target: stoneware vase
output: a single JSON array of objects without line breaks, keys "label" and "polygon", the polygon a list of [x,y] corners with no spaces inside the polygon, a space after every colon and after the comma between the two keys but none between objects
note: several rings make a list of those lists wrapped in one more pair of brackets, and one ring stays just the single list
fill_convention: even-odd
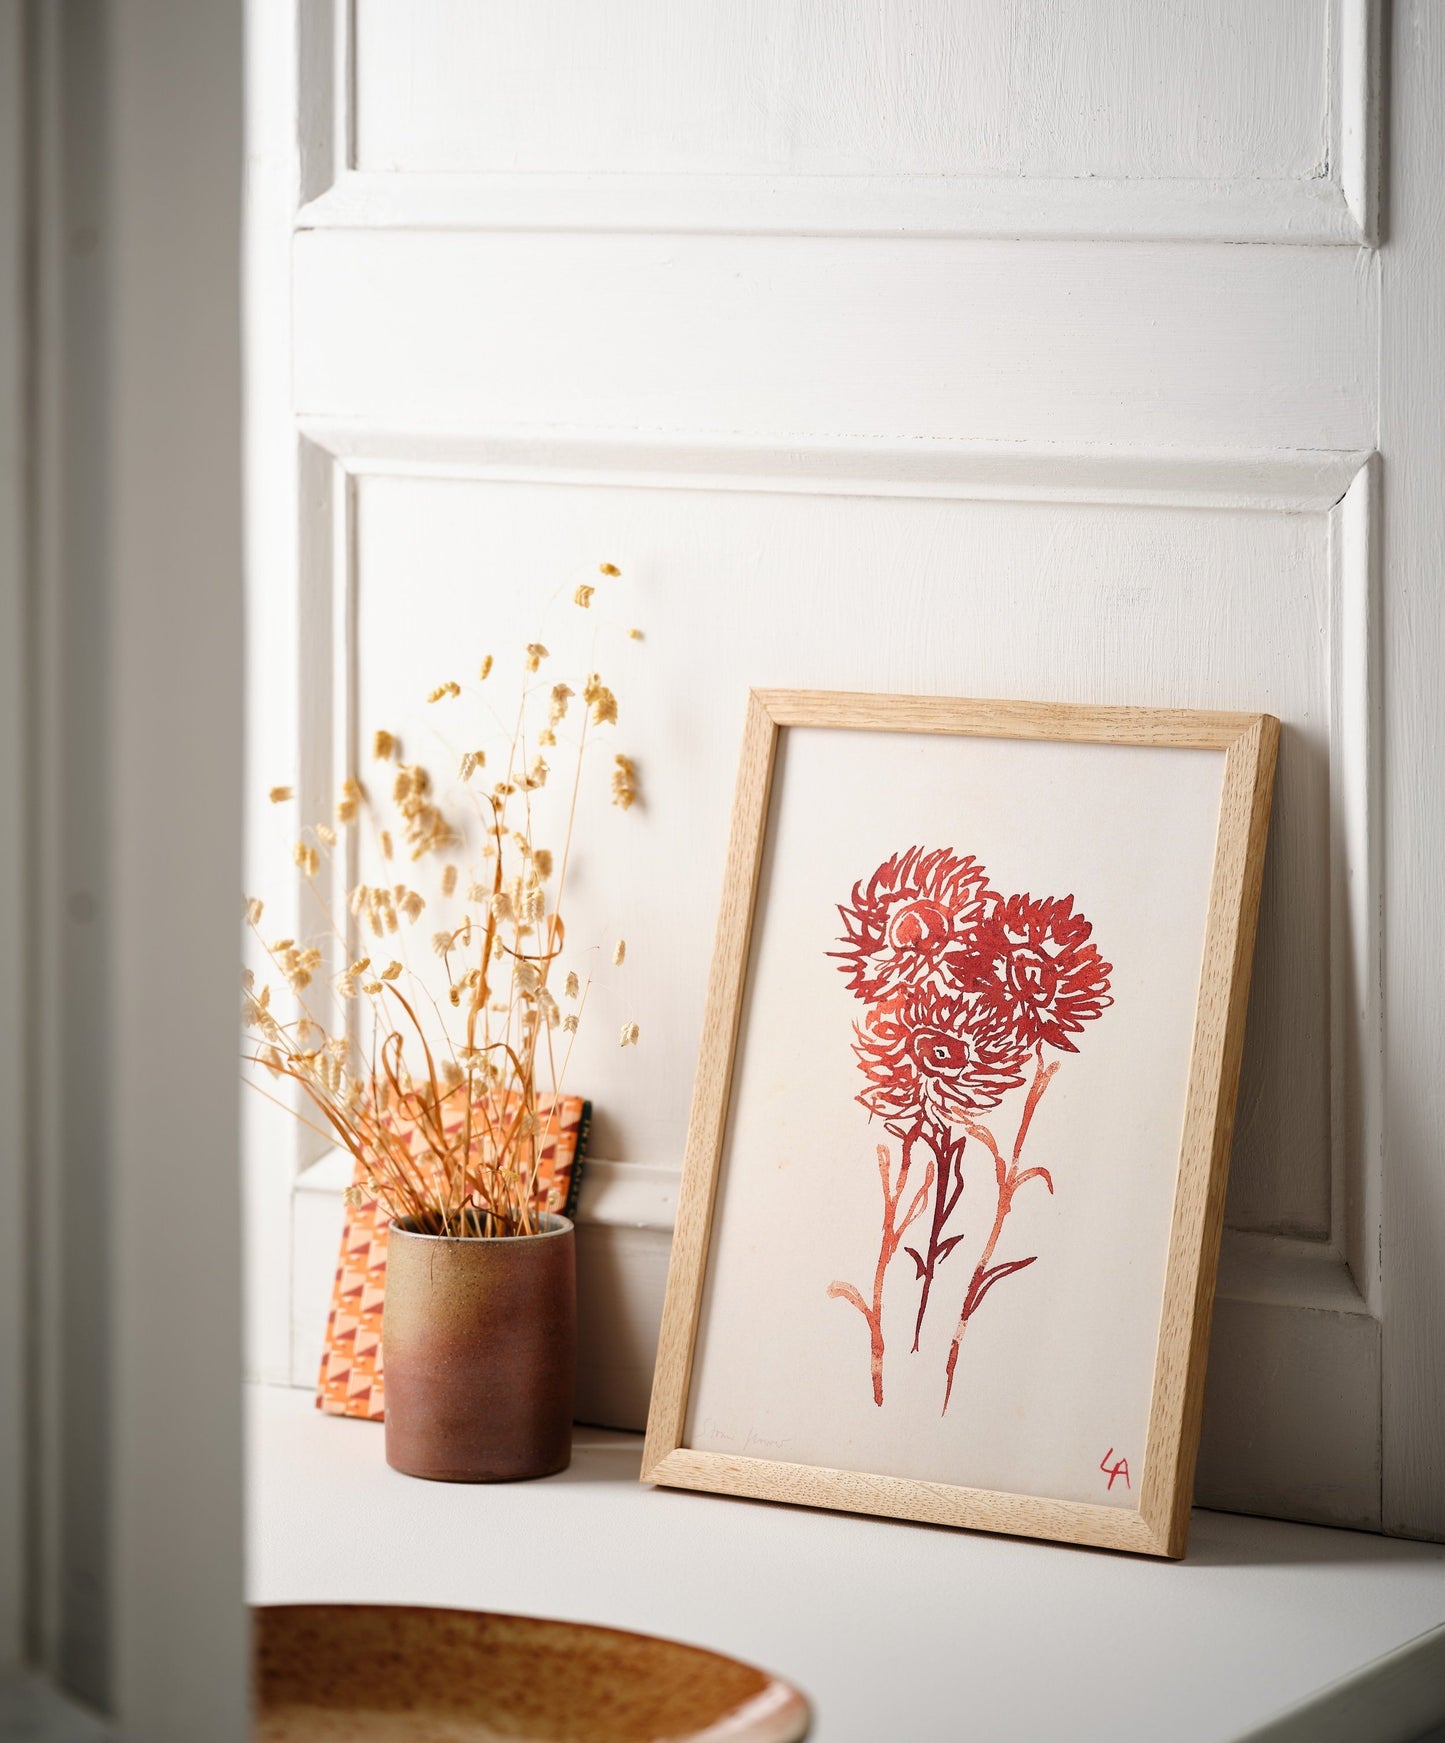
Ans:
[{"label": "stoneware vase", "polygon": [[541,1477],[563,1470],[570,1462],[576,1347],[575,1236],[570,1220],[550,1214],[535,1236],[458,1238],[419,1233],[405,1221],[392,1223],[388,1239],[382,1336],[385,1389],[385,1445],[388,1465],[409,1475],[441,1481],[486,1482]]}]

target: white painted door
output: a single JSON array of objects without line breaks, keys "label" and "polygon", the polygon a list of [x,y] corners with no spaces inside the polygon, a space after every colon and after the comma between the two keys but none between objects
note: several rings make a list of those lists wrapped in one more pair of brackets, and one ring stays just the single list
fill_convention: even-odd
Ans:
[{"label": "white painted door", "polygon": [[[256,8],[252,246],[256,698],[253,789],[292,776],[317,814],[374,725],[426,735],[421,698],[455,656],[530,640],[546,599],[608,559],[622,567],[623,613],[647,632],[615,657],[648,803],[606,838],[607,876],[574,920],[629,936],[627,1008],[644,1026],[645,1051],[620,1053],[608,1020],[585,1042],[576,1079],[596,1101],[593,1220],[659,1224],[681,1153],[744,695],[755,684],[1271,710],[1285,724],[1217,1311],[1199,1497],[1214,1504],[1402,1531],[1445,1531],[1445,1484],[1418,1480],[1422,1426],[1445,1406],[1438,1373],[1382,1427],[1382,1326],[1419,1357],[1426,1296],[1389,1298],[1382,1037],[1382,583],[1378,563],[1383,259],[1434,246],[1426,219],[1377,248],[1378,55],[1370,0],[902,2],[614,0],[612,5],[310,0]],[[253,1135],[253,1350],[261,1372],[308,1381],[329,1278],[338,1180],[286,1131],[260,1117]],[[600,1303],[644,1348],[661,1268],[636,1232]],[[597,1382],[613,1421],[637,1413],[636,1373]],[[1425,70],[1440,22],[1428,5],[1399,5],[1396,33],[1426,33]],[[1416,1474],[1390,1502],[1392,1432]],[[1397,101],[1425,106],[1422,70],[1397,79]],[[1422,1170],[1441,1126],[1424,1114]],[[1398,443],[1424,440],[1404,413]]]}]

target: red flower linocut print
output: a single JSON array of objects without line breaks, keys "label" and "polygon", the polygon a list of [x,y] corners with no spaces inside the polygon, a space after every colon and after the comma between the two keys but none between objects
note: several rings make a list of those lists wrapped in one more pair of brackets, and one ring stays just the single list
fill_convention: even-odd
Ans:
[{"label": "red flower linocut print", "polygon": [[[875,1147],[883,1201],[882,1232],[870,1299],[851,1283],[834,1281],[827,1293],[855,1305],[869,1328],[871,1389],[876,1406],[884,1399],[883,1295],[886,1274],[901,1247],[913,1261],[918,1294],[912,1349],[917,1352],[937,1273],[967,1233],[949,1228],[964,1191],[964,1155],[971,1139],[983,1152],[995,1178],[990,1228],[965,1290],[945,1366],[943,1411],[949,1407],[961,1343],[970,1322],[996,1284],[1034,1264],[1038,1256],[998,1258],[999,1245],[1016,1192],[1034,1179],[1055,1190],[1047,1168],[1024,1165],[1024,1148],[1036,1109],[1062,1062],[1046,1052],[1077,1053],[1076,1037],[1110,1005],[1110,965],[1091,941],[1092,924],[1074,909],[1074,899],[1007,895],[993,888],[981,863],[947,849],[911,848],[888,859],[838,907],[846,931],[832,953],[866,1014],[856,1025],[854,1050],[866,1085],[856,1099],[899,1143],[897,1162],[889,1144]],[[1012,1144],[998,1139],[982,1118],[1018,1090],[1023,1092]],[[917,1224],[913,1245],[903,1238]]]}]

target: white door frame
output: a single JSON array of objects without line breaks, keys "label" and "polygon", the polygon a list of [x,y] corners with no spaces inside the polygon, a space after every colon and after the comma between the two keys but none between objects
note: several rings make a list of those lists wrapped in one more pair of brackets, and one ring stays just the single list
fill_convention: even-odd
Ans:
[{"label": "white door frame", "polygon": [[[19,894],[25,886],[25,835],[11,826],[0,831],[0,960],[13,968],[0,978],[0,1310],[0,1677],[18,1669],[25,1651],[25,1338],[26,1277],[23,1066],[18,1046],[26,1018],[25,976],[12,970],[24,961],[26,928]],[[25,816],[26,789],[25,694],[25,385],[22,361],[25,355],[24,17],[21,0],[0,0],[0,816],[13,819]]]},{"label": "white door frame", "polygon": [[[0,344],[32,359],[20,404],[23,462],[12,451],[16,392],[0,375],[0,494],[24,505],[22,583],[7,561],[0,599],[0,801],[26,862],[0,839],[0,945],[30,951],[29,982],[2,991],[5,1024],[25,1036],[23,1126],[8,1078],[0,1084],[0,1214],[0,1268],[0,1308],[24,1294],[25,1318],[0,1318],[0,1664],[23,1654],[44,1687],[81,1695],[137,1743],[238,1743],[249,1734],[243,1560],[236,960],[239,936],[241,703],[240,227],[243,47],[241,0],[96,0],[60,7],[43,0],[0,0],[0,119],[17,141],[24,90],[24,240],[19,307],[10,292],[18,245],[10,182],[0,183]],[[9,1553],[17,1505],[28,1517],[27,1570]]]}]

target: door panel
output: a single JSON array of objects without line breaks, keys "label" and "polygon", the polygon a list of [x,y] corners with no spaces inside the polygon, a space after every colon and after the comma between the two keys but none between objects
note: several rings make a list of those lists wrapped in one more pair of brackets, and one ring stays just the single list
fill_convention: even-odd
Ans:
[{"label": "door panel", "polygon": [[[291,221],[270,245],[289,264],[293,317],[269,334],[274,438],[297,456],[290,522],[278,515],[267,546],[291,576],[302,784],[327,793],[380,723],[444,767],[453,752],[421,698],[463,664],[541,636],[562,657],[571,584],[604,559],[622,566],[617,611],[647,639],[607,644],[646,801],[623,821],[596,798],[596,878],[578,885],[575,931],[623,931],[630,950],[616,1005],[579,1045],[573,1079],[593,1097],[603,1207],[679,1165],[744,694],[749,685],[793,685],[1267,709],[1285,723],[1237,1130],[1199,1494],[1222,1504],[1371,1526],[1380,1523],[1379,618],[1375,523],[1380,271],[1370,248],[1376,108],[1370,6],[1350,0],[1248,5],[906,6],[664,8],[639,0],[595,11],[357,1],[300,15]],[[597,1267],[635,1325],[656,1317],[658,1266]],[[643,1024],[645,1055],[607,1044],[622,1019]]]}]

